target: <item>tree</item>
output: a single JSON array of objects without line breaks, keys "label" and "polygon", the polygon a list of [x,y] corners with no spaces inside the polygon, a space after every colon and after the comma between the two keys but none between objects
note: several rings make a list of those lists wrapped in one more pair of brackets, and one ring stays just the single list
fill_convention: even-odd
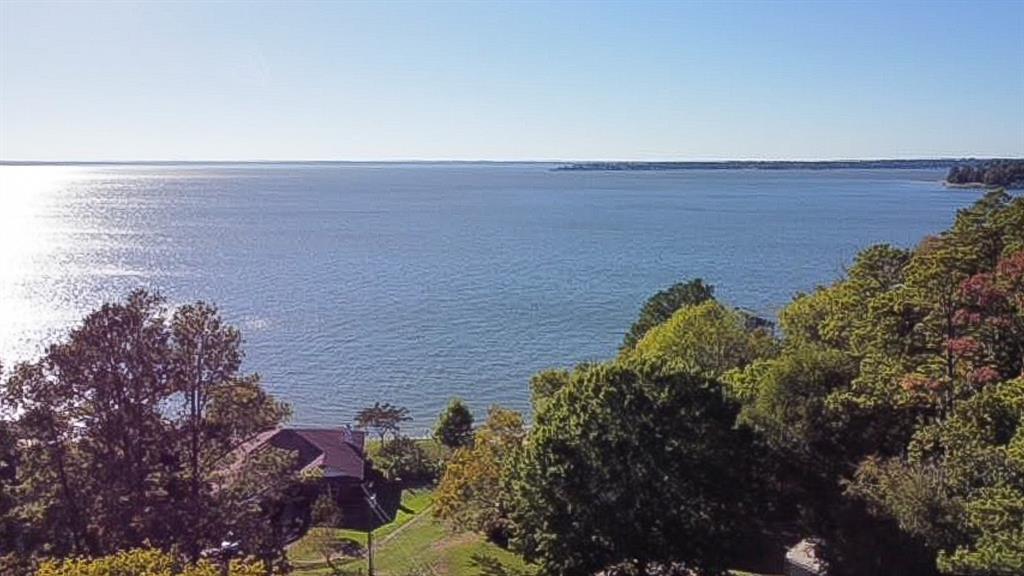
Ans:
[{"label": "tree", "polygon": [[650,329],[666,321],[678,310],[683,307],[694,306],[713,299],[714,288],[710,285],[704,284],[702,279],[697,278],[686,282],[681,282],[657,293],[646,301],[640,312],[639,316],[625,336],[622,346],[623,350],[629,349],[635,346]]},{"label": "tree", "polygon": [[183,478],[187,484],[186,513],[180,532],[185,541],[185,549],[193,560],[197,558],[202,544],[201,534],[210,533],[214,527],[204,525],[217,520],[206,513],[215,498],[213,487],[207,480],[239,444],[259,432],[273,427],[288,415],[287,408],[262,394],[255,377],[241,375],[239,371],[243,355],[241,347],[242,338],[238,330],[224,323],[215,307],[201,302],[183,306],[176,310],[170,323],[171,339],[171,379],[174,395],[180,401],[175,426],[185,467]]},{"label": "tree", "polygon": [[490,408],[487,421],[476,431],[474,442],[457,450],[448,462],[436,493],[434,512],[435,516],[444,520],[451,526],[461,529],[469,528],[483,533],[498,543],[506,543],[511,529],[508,517],[508,497],[500,482],[527,435],[522,414],[495,406]]},{"label": "tree", "polygon": [[762,329],[748,330],[746,317],[738,311],[730,310],[712,299],[701,304],[680,308],[665,322],[651,328],[635,347],[621,355],[629,361],[670,363],[679,370],[716,378],[731,369],[745,365],[760,356],[771,353],[773,345],[771,334]]},{"label": "tree", "polygon": [[951,167],[946,178],[946,182],[954,184],[984,185],[988,187],[998,186],[1011,188],[1024,186],[1024,160],[1016,159],[997,159],[987,161],[955,165]]},{"label": "tree", "polygon": [[79,433],[74,424],[79,404],[68,383],[56,378],[43,362],[18,364],[4,383],[2,400],[6,410],[17,415],[8,428],[14,435],[13,442],[21,447],[14,483],[18,485],[15,513],[21,513],[28,525],[23,536],[25,551],[57,556],[88,553],[95,550],[95,543],[87,534],[88,503],[87,494],[92,490],[91,479],[85,472],[84,454],[75,448]]},{"label": "tree", "polygon": [[338,504],[337,497],[329,488],[321,492],[311,506],[311,520],[313,525],[305,537],[313,549],[318,552],[329,569],[333,572],[338,573],[340,567],[335,564],[335,558],[350,548],[347,541],[341,538],[336,529],[341,528],[344,520],[342,509]]},{"label": "tree", "polygon": [[402,424],[412,420],[407,408],[395,406],[389,403],[375,402],[373,406],[362,409],[356,416],[357,426],[362,429],[375,430],[383,447],[389,434],[394,440],[399,437]]},{"label": "tree", "polygon": [[375,467],[381,471],[388,479],[408,484],[429,483],[435,479],[437,472],[436,464],[423,449],[417,441],[405,436],[398,436],[381,447],[374,461]]},{"label": "tree", "polygon": [[[22,573],[27,573],[27,568],[18,560],[24,558],[29,545],[24,523],[17,513],[18,487],[17,483],[20,452],[17,442],[18,438],[7,415],[0,413],[0,573],[16,575]],[[3,367],[0,363],[0,382],[4,376]]]},{"label": "tree", "polygon": [[807,345],[793,348],[774,358],[758,360],[744,369],[731,372],[727,376],[728,387],[733,396],[744,402],[739,420],[757,429],[776,449],[786,452],[788,458],[800,458],[809,462],[818,457],[821,450],[830,452],[832,462],[844,450],[843,443],[849,439],[825,403],[831,391],[849,384],[856,374],[856,364],[846,355],[839,351]]},{"label": "tree", "polygon": [[131,294],[124,303],[105,304],[87,317],[68,339],[51,347],[44,360],[44,370],[47,376],[59,382],[73,402],[72,412],[64,416],[73,428],[75,450],[82,454],[83,472],[90,482],[86,486],[92,498],[90,535],[98,551],[113,551],[121,548],[142,546],[149,537],[164,543],[169,535],[162,533],[164,513],[173,509],[160,486],[164,483],[168,464],[174,460],[173,450],[164,439],[165,430],[160,402],[171,395],[169,348],[164,302],[157,296],[138,291]]},{"label": "tree", "polygon": [[905,573],[928,574],[935,560],[915,539],[903,533],[891,521],[873,516],[862,503],[848,497],[848,480],[866,454],[898,448],[902,435],[893,435],[887,418],[859,418],[835,409],[827,402],[831,395],[848,387],[857,374],[857,363],[845,352],[807,343],[789,346],[778,357],[759,360],[727,375],[729,393],[743,403],[738,422],[757,431],[772,465],[763,469],[758,479],[767,489],[774,507],[772,519],[780,524],[795,526],[804,534],[812,534],[824,540],[819,548],[820,557],[828,564],[829,574]]},{"label": "tree", "polygon": [[853,494],[870,502],[878,512],[897,520],[902,529],[927,542],[938,551],[938,564],[942,571],[951,574],[1020,574],[1024,564],[1024,378],[990,385],[973,397],[959,404],[948,419],[920,428],[909,446],[908,458],[870,459],[862,464],[851,487]]},{"label": "tree", "polygon": [[786,486],[786,498],[798,502],[801,529],[824,538],[822,552],[832,574],[891,573],[1018,574],[1022,548],[1019,475],[1013,439],[1019,426],[1019,378],[1024,358],[1024,202],[996,190],[959,214],[952,228],[926,240],[910,252],[879,245],[863,251],[842,280],[798,298],[779,315],[785,336],[778,356],[761,359],[728,374],[730,394],[744,404],[740,418],[764,437],[778,462],[776,485]]},{"label": "tree", "polygon": [[473,417],[468,407],[459,398],[453,398],[439,417],[433,436],[443,445],[450,449],[457,449],[471,444],[473,437]]},{"label": "tree", "polygon": [[317,525],[338,528],[342,527],[343,520],[343,512],[337,501],[337,497],[328,485],[327,489],[322,490],[313,503],[311,507],[312,522]]},{"label": "tree", "polygon": [[539,372],[530,378],[531,401],[535,411],[540,409],[541,406],[545,401],[567,385],[570,379],[570,372],[566,370],[552,369]]},{"label": "tree", "polygon": [[[18,487],[14,513],[25,520],[21,541],[22,553],[42,556],[99,555],[142,545],[181,550],[194,561],[203,546],[219,543],[230,525],[256,525],[236,514],[261,514],[250,505],[255,493],[267,492],[267,485],[245,494],[227,480],[226,470],[253,470],[268,463],[231,462],[234,449],[258,433],[280,423],[289,410],[262,391],[257,376],[239,374],[240,338],[237,331],[223,323],[213,307],[199,304],[179,308],[170,320],[163,298],[138,290],[122,302],[106,304],[89,315],[66,339],[53,344],[39,361],[19,364],[5,379],[0,397],[4,412],[13,415],[8,425],[20,450],[15,481]],[[289,477],[286,465],[262,469],[274,483],[285,483]],[[247,537],[240,528],[235,535]]]},{"label": "tree", "polygon": [[539,562],[546,574],[588,574],[622,562],[632,564],[640,574],[674,565],[704,573],[723,573],[744,539],[744,531],[758,516],[750,499],[757,490],[750,482],[751,436],[733,425],[739,407],[725,399],[719,384],[699,376],[662,371],[655,367],[639,370],[619,364],[593,366],[574,373],[570,383],[544,405],[507,481],[512,498],[511,517],[516,527],[514,544],[530,560]]}]

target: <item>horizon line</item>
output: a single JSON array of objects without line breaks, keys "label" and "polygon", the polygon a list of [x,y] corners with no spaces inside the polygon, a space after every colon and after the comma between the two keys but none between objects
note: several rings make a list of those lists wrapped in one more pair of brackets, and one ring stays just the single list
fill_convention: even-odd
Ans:
[{"label": "horizon line", "polygon": [[0,166],[55,165],[163,165],[186,164],[467,164],[582,164],[615,163],[653,164],[664,163],[682,164],[693,163],[780,163],[901,162],[939,162],[993,160],[1024,160],[1023,156],[941,156],[865,157],[855,158],[845,157],[823,158],[726,158],[704,159],[640,159],[618,158],[590,159],[445,159],[410,158],[388,159],[179,159],[118,159],[84,160],[69,159],[57,160],[20,159],[0,159]]}]

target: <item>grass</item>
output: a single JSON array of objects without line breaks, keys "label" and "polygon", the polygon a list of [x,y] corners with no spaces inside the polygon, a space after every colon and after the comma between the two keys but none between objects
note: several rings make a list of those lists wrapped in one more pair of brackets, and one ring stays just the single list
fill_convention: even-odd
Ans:
[{"label": "grass", "polygon": [[[433,501],[433,491],[429,489],[414,489],[405,491],[402,496],[402,507],[398,510],[395,520],[374,531],[374,537],[378,545],[393,532],[410,521],[430,506]],[[314,563],[323,564],[323,557],[312,537],[308,535],[292,545],[288,550],[289,561],[297,564]],[[313,529],[328,534],[335,540],[350,540],[358,543],[361,547],[365,548],[367,543],[367,534],[361,531],[333,528],[319,527]]]},{"label": "grass", "polygon": [[449,576],[477,576],[481,572],[473,559],[477,556],[491,557],[505,567],[531,573],[531,569],[521,558],[485,540],[481,535],[473,533],[452,534],[437,520],[432,517],[425,517],[415,525],[404,531],[379,549],[375,559],[376,565],[381,574],[397,575],[417,571]]},{"label": "grass", "polygon": [[[469,532],[453,534],[431,515],[430,508],[433,501],[433,491],[424,489],[403,492],[402,505],[412,512],[399,511],[395,521],[374,531],[375,573],[384,576],[398,576],[412,572],[426,572],[440,576],[477,576],[481,572],[473,557],[486,556],[505,567],[531,574],[535,570],[516,555],[485,540],[481,535]],[[295,576],[329,576],[331,572],[317,548],[314,535],[309,534],[288,549],[289,560],[293,563]],[[319,528],[336,540],[349,539],[365,547],[366,533],[340,529]],[[366,558],[337,560],[335,564],[352,573],[366,573]]]},{"label": "grass", "polygon": [[[435,439],[430,436],[425,438],[413,438],[414,442],[422,448],[429,458],[434,461],[440,461],[444,459],[447,449]],[[380,438],[373,438],[367,437],[365,441],[365,448],[367,455],[371,458],[376,457],[379,453],[381,446]]]},{"label": "grass", "polygon": [[[375,576],[401,576],[413,573],[441,576],[479,576],[482,571],[474,558],[489,557],[506,569],[530,576],[536,572],[536,567],[525,563],[520,557],[487,541],[483,536],[472,532],[452,533],[431,515],[434,493],[429,489],[405,490],[402,496],[402,506],[410,512],[400,510],[393,522],[374,531],[375,551]],[[332,572],[327,566],[311,534],[289,547],[288,556],[293,565],[293,576],[331,576]],[[316,528],[324,531],[337,541],[348,538],[365,548],[367,539],[365,533],[351,530],[327,528]],[[335,564],[349,574],[366,574],[366,561],[365,557],[356,559],[338,559]],[[767,576],[748,572],[732,571],[732,576]]]}]

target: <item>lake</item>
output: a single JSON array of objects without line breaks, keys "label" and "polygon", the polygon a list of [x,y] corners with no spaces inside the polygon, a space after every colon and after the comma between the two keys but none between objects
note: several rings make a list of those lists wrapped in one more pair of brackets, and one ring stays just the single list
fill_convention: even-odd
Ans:
[{"label": "lake", "polygon": [[174,304],[199,299],[214,302],[245,334],[246,369],[260,372],[269,391],[293,404],[296,424],[335,425],[350,421],[357,409],[380,399],[409,407],[415,432],[427,429],[450,396],[461,396],[480,412],[493,403],[528,411],[528,378],[537,370],[612,357],[645,298],[679,280],[700,276],[714,285],[721,300],[771,317],[796,293],[836,279],[860,248],[882,241],[907,246],[950,225],[957,209],[978,199],[979,191],[944,189],[937,170],[694,170],[635,172],[555,171],[547,164],[339,164],[0,166],[0,358],[6,363],[34,357],[91,309],[141,286],[160,291]]}]

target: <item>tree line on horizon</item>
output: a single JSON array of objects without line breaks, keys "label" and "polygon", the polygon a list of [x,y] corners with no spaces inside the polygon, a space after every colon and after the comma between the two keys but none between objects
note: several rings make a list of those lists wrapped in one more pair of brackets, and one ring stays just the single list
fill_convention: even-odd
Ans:
[{"label": "tree line on horizon", "polygon": [[946,178],[947,183],[959,185],[978,185],[993,188],[1019,188],[1024,186],[1024,159],[997,159],[984,161],[963,163],[951,167]]}]

